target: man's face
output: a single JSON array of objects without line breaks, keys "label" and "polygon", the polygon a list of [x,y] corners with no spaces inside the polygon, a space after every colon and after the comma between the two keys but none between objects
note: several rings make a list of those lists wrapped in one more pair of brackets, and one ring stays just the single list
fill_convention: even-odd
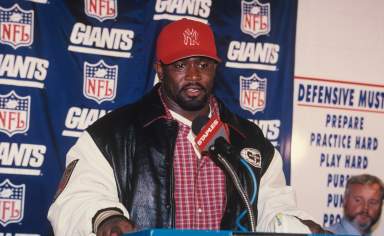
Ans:
[{"label": "man's face", "polygon": [[369,232],[371,227],[377,222],[381,214],[382,202],[380,187],[378,184],[367,185],[359,184],[354,184],[350,186],[350,191],[346,195],[344,201],[344,213],[345,217],[351,221],[362,233]]},{"label": "man's face", "polygon": [[208,99],[212,92],[217,62],[211,59],[203,57],[191,57],[180,60],[168,65],[161,65],[160,72],[158,67],[158,71],[159,77],[162,81],[165,95],[171,100],[171,109],[180,109],[188,111],[197,111],[202,109],[207,103]]}]

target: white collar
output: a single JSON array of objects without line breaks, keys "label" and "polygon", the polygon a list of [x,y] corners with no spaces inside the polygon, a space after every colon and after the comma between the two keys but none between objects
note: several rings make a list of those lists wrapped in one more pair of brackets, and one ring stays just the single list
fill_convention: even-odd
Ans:
[{"label": "white collar", "polygon": [[[169,111],[172,117],[176,120],[190,127],[192,126],[192,121],[191,121],[178,113],[170,109],[169,110]],[[212,115],[212,110],[210,106],[209,107],[209,112],[208,117],[210,118]]]},{"label": "white collar", "polygon": [[[173,118],[178,121],[189,127],[193,126],[192,125],[192,122],[188,119],[183,116],[172,110],[169,110],[170,113]],[[198,149],[197,145],[195,142],[195,137],[196,137],[193,133],[191,129],[187,136],[187,138],[192,145],[195,152],[199,160],[200,158],[201,160],[201,154]],[[210,111],[208,117],[211,117],[212,113],[210,108]]]},{"label": "white collar", "polygon": [[191,127],[192,123],[191,121],[183,116],[172,110],[169,110],[173,118],[178,121],[190,127]]}]

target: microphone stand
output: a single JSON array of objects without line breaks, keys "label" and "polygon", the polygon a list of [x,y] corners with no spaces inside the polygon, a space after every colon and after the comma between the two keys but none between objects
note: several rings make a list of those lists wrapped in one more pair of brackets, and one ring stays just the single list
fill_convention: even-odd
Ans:
[{"label": "microphone stand", "polygon": [[244,190],[241,184],[239,177],[236,173],[233,167],[223,156],[214,145],[213,145],[209,147],[210,154],[211,153],[213,153],[216,160],[220,162],[223,166],[231,178],[247,210],[248,214],[248,216],[251,228],[251,232],[256,232],[256,222],[252,207],[251,206],[247,192]]}]

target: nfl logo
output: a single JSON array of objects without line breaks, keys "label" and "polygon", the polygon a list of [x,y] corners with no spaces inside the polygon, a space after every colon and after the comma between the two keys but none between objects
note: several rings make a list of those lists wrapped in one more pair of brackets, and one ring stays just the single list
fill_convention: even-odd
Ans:
[{"label": "nfl logo", "polygon": [[266,101],[267,81],[264,77],[264,79],[259,78],[255,73],[250,77],[246,77],[240,76],[240,105],[242,109],[247,110],[254,114],[258,111],[261,111],[265,109]]},{"label": "nfl logo", "polygon": [[241,7],[242,14],[241,15],[241,29],[243,33],[248,34],[255,38],[256,38],[260,35],[264,35],[270,32],[270,3],[262,4],[255,0],[251,2],[247,2],[243,0]]},{"label": "nfl logo", "polygon": [[0,43],[9,45],[16,49],[22,46],[28,46],[32,44],[33,40],[34,18],[34,14],[33,10],[25,10],[21,9],[17,3],[10,8],[4,8],[0,7]]},{"label": "nfl logo", "polygon": [[90,17],[91,17],[95,18],[101,22],[108,19],[113,19],[117,17],[117,0],[85,0],[85,13]]},{"label": "nfl logo", "polygon": [[29,96],[22,97],[17,95],[14,91],[12,91],[5,95],[0,95],[0,131],[6,134],[10,137],[17,133],[23,133],[27,131],[29,127],[29,116],[30,111],[31,97]]},{"label": "nfl logo", "polygon": [[11,183],[8,179],[7,179],[0,184],[0,224],[4,227],[11,223],[15,223],[20,222],[23,218],[24,211],[25,189],[25,184],[19,185],[15,185]]},{"label": "nfl logo", "polygon": [[114,99],[116,95],[117,80],[118,72],[118,65],[111,66],[107,65],[103,60],[101,60],[95,64],[91,64],[87,62],[84,63],[84,74],[83,93],[86,98],[93,100],[100,104],[104,101],[110,101]]}]

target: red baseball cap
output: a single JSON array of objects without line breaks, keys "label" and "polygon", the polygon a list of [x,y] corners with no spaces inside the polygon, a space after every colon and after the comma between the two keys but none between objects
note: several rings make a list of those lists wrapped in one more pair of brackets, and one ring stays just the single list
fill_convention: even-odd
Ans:
[{"label": "red baseball cap", "polygon": [[201,22],[183,18],[183,19],[170,23],[162,29],[157,39],[156,52],[157,60],[165,64],[170,64],[181,59],[194,56],[204,56],[215,60],[219,62],[221,61],[217,54],[214,36],[212,30],[208,25]]}]

